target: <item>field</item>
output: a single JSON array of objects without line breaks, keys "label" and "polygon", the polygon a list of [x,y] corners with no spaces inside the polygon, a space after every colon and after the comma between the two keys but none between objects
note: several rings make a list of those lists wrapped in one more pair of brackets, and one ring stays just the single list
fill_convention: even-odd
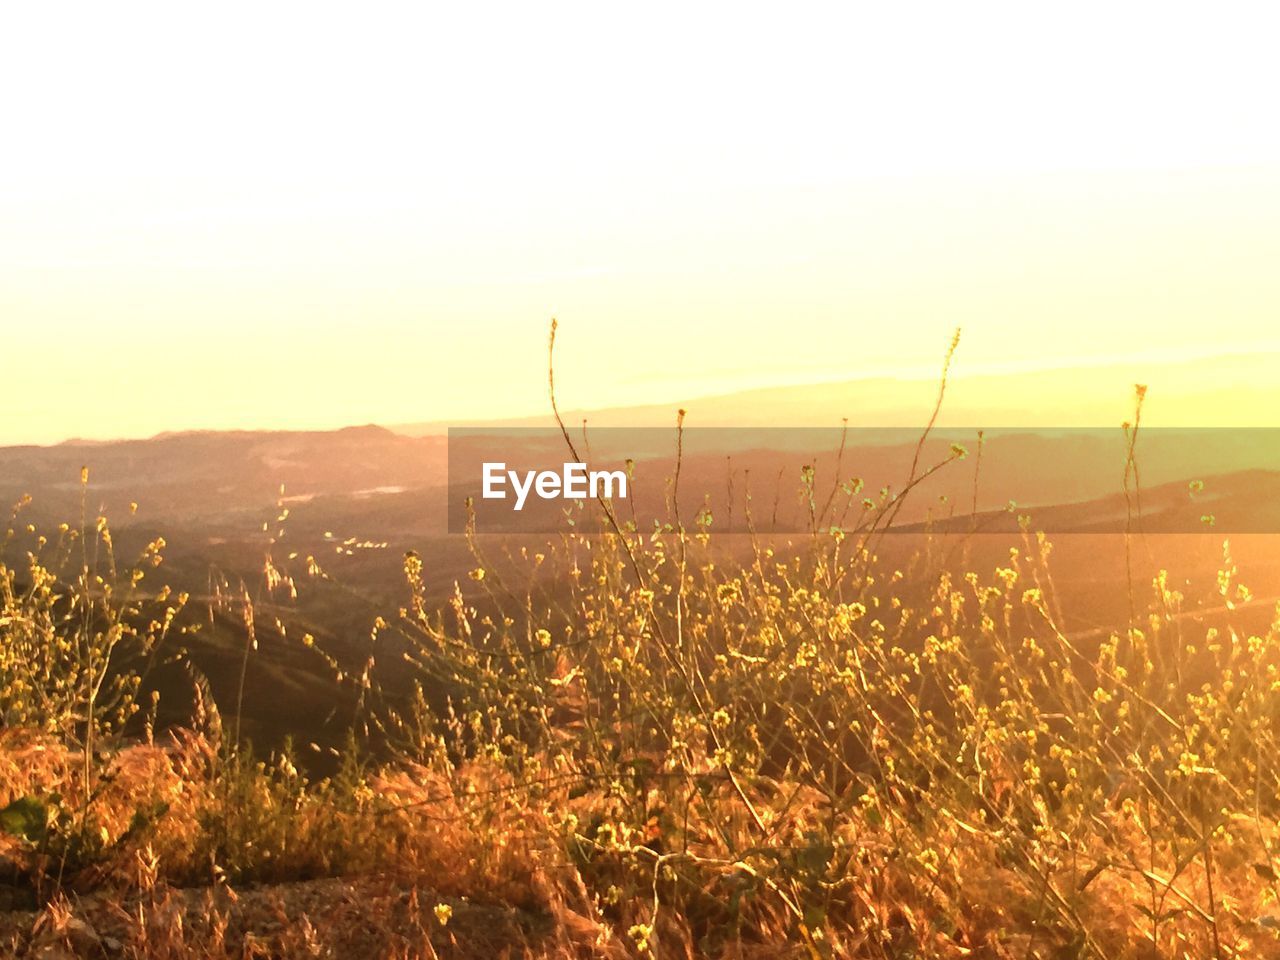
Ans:
[{"label": "field", "polygon": [[[898,483],[856,483],[830,467],[794,478],[805,529],[766,533],[745,516],[731,533],[702,496],[713,470],[679,454],[669,461],[665,519],[638,525],[607,500],[592,504],[555,534],[454,535],[404,519],[443,508],[447,490],[406,486],[427,469],[426,442],[370,428],[333,436],[195,436],[158,443],[270,451],[275,468],[298,474],[263,507],[219,476],[171,478],[167,513],[142,521],[121,483],[51,483],[83,449],[15,452],[49,496],[14,509],[0,569],[0,942],[13,956],[244,957],[524,957],[1212,958],[1280,956],[1280,769],[1276,765],[1280,693],[1280,580],[1273,534],[1219,533],[1202,502],[1181,506],[1204,482],[1167,471],[1178,502],[1149,495],[1151,530],[1137,523],[1136,419],[1116,478],[1070,498],[1030,515],[980,509],[975,451],[933,438],[861,459],[902,471]],[[1267,510],[1273,473],[1234,473],[1212,482],[1219,514]],[[973,490],[972,513],[941,523],[909,503],[936,474]],[[102,452],[116,482],[154,454],[146,475],[165,478],[166,464],[230,462],[241,454],[163,456],[146,444]],[[345,446],[356,474],[293,497],[334,442]],[[1036,521],[1066,516],[1070,532],[1049,536]],[[168,561],[163,519],[177,529],[178,559]],[[988,477],[998,503],[1018,477]]]}]

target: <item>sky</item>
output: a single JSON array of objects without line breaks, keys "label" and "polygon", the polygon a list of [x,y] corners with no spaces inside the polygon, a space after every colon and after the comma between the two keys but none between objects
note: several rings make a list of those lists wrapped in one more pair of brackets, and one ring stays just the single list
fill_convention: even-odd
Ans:
[{"label": "sky", "polygon": [[560,399],[578,408],[649,402],[758,386],[936,369],[955,326],[965,330],[957,372],[1276,350],[1280,270],[1280,126],[1271,121],[1280,68],[1271,48],[1277,24],[1266,5],[1094,4],[899,4],[393,5],[29,5],[6,12],[0,58],[5,146],[0,156],[1,443],[135,436],[192,428],[311,428],[512,416],[545,410],[547,322],[558,316]]}]

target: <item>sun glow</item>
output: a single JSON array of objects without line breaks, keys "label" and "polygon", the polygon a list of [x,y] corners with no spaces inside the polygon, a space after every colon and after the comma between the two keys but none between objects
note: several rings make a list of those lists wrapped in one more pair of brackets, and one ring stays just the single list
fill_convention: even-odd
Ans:
[{"label": "sun glow", "polygon": [[1280,290],[1280,127],[1268,121],[1277,68],[1264,15],[1250,8],[1215,8],[1212,20],[1168,6],[1073,5],[1069,14],[1024,4],[789,8],[785,18],[735,5],[646,5],[642,15],[596,5],[487,7],[362,6],[358,17],[317,5],[220,5],[213,16],[174,4],[83,8],[74,19],[37,4],[9,14],[0,77],[9,93],[0,192],[0,318],[12,353],[49,360],[7,371],[5,441],[134,435],[188,427],[309,427],[488,417],[543,409],[546,320],[560,316],[567,401],[584,407],[636,403],[762,384],[812,381],[935,364],[953,327],[964,326],[963,364],[1044,366],[1166,349],[1193,355],[1228,352],[1271,338]]}]

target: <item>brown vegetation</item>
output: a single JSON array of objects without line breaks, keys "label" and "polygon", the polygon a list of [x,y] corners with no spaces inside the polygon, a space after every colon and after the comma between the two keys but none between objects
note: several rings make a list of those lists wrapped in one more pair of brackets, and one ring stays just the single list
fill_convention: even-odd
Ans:
[{"label": "brown vegetation", "polygon": [[[1280,620],[1260,623],[1227,549],[1214,592],[1220,612],[1211,620],[1186,617],[1183,596],[1164,575],[1131,587],[1128,622],[1085,634],[1065,629],[1047,539],[1026,527],[996,569],[965,570],[965,551],[924,549],[900,564],[881,555],[882,536],[920,476],[965,457],[955,448],[943,464],[915,463],[900,490],[865,499],[854,482],[801,486],[814,507],[811,534],[787,543],[751,538],[722,550],[709,511],[683,512],[676,473],[670,523],[641,532],[607,502],[551,545],[498,558],[476,537],[473,573],[443,606],[429,601],[422,560],[405,557],[406,602],[374,623],[364,670],[333,666],[359,695],[359,720],[332,776],[311,778],[288,749],[257,760],[238,735],[244,703],[215,705],[195,676],[195,711],[184,726],[155,730],[145,679],[195,624],[189,599],[149,585],[163,545],[153,544],[134,568],[117,566],[106,521],[68,526],[0,569],[0,828],[6,915],[0,937],[15,956],[708,956],[1104,958],[1280,956],[1277,721],[1280,717]],[[268,557],[258,598],[286,598],[324,574],[312,558]],[[417,679],[409,701],[384,695],[373,670],[379,656],[393,657]],[[248,589],[206,599],[243,619],[251,658],[257,600]],[[848,500],[857,522],[833,528],[826,518]]]}]

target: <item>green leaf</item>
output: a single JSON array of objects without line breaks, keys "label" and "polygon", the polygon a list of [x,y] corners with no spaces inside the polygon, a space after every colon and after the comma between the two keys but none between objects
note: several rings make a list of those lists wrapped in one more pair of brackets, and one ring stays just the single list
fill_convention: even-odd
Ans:
[{"label": "green leaf", "polygon": [[811,832],[805,835],[808,843],[797,851],[796,860],[800,869],[809,874],[816,875],[825,873],[834,854],[834,847],[819,835]]},{"label": "green leaf", "polygon": [[49,817],[48,807],[40,799],[30,796],[24,796],[13,801],[0,812],[0,830],[33,842],[42,839],[46,833]]}]

